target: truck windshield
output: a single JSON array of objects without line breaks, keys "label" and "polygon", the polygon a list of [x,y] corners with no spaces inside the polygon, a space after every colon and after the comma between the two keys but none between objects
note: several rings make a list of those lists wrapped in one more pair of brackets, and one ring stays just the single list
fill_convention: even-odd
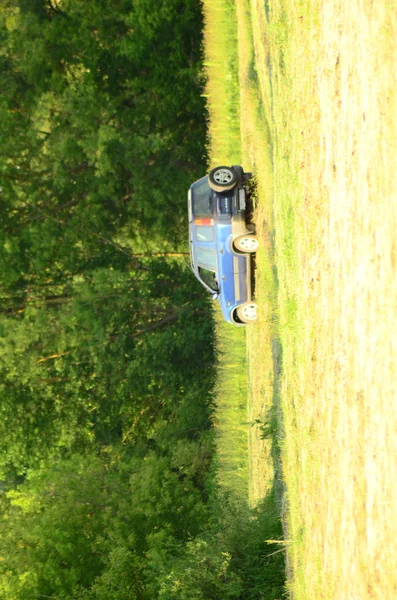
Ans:
[{"label": "truck windshield", "polygon": [[201,280],[212,290],[218,292],[219,290],[218,284],[216,280],[216,272],[200,267],[199,266],[198,271]]}]

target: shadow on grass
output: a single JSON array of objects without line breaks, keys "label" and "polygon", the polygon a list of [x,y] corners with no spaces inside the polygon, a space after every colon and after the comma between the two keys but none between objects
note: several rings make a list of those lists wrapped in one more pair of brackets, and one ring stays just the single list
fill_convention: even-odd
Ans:
[{"label": "shadow on grass", "polygon": [[282,600],[285,596],[285,574],[284,545],[282,537],[282,525],[277,504],[274,486],[261,503],[256,508],[250,508],[235,495],[231,494],[218,496],[218,518],[216,522],[217,533],[213,530],[210,537],[212,552],[217,555],[226,553],[230,558],[228,580],[233,579],[237,585],[234,593],[222,596],[222,600],[226,598],[235,598],[239,600]]},{"label": "shadow on grass", "polygon": [[264,5],[266,18],[269,23],[270,20],[270,13],[269,0],[264,0]]}]

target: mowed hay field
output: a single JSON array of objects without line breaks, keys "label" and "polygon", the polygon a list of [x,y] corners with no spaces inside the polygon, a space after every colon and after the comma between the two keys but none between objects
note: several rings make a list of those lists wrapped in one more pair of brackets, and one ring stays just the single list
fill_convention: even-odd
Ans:
[{"label": "mowed hay field", "polygon": [[[261,360],[263,381],[256,381],[252,404],[268,408],[269,382],[275,378],[282,417],[280,432],[281,460],[286,489],[284,511],[290,592],[296,599],[397,599],[397,146],[397,1],[337,1],[238,0],[240,54],[249,65],[241,75],[242,95],[257,88],[258,102],[256,117],[270,133],[261,148],[251,131],[253,127],[253,113],[241,107],[243,155],[258,175],[257,223],[264,247],[257,259],[257,299],[269,301],[269,286],[275,288],[276,298],[270,311],[262,306],[258,328],[247,331],[249,354],[256,380]],[[269,338],[280,342],[281,373],[269,363],[269,354],[259,342]],[[263,153],[268,151],[273,162],[271,173],[262,168]],[[268,274],[269,254],[276,265],[272,282]],[[268,479],[268,463],[262,463],[264,481]]]}]

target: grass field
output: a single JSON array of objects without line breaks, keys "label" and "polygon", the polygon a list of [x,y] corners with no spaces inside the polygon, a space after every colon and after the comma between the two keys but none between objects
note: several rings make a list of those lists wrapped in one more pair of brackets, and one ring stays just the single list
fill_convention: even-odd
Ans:
[{"label": "grass field", "polygon": [[[220,350],[220,364],[217,397],[217,409],[215,421],[218,433],[219,478],[229,490],[240,490],[253,507],[272,489],[274,478],[271,440],[263,440],[261,427],[272,407],[273,391],[273,372],[271,330],[272,310],[268,310],[270,299],[275,302],[273,275],[269,251],[261,248],[260,253],[263,267],[258,278],[264,291],[260,317],[261,329],[248,328],[251,334],[260,333],[257,342],[262,349],[258,368],[263,370],[264,362],[269,365],[268,377],[265,383],[263,376],[257,381],[253,374],[257,366],[254,357],[246,355],[246,333],[244,329],[231,327],[218,319],[218,346]],[[258,100],[257,89],[250,84],[250,73],[254,58],[252,45],[237,37],[250,32],[249,23],[246,28],[241,28],[241,16],[236,9],[235,0],[209,0],[204,2],[205,28],[205,44],[207,81],[206,92],[209,115],[209,146],[210,166],[221,164],[243,164],[247,171],[253,166],[252,155],[260,162],[260,174],[256,179],[256,185],[264,197],[271,198],[271,169],[269,148],[261,150],[264,139],[270,139],[266,122],[262,117],[262,108]],[[264,224],[259,225],[262,238],[265,234],[266,220],[271,213],[271,205],[266,208],[262,205],[259,210]],[[263,387],[267,387],[267,401],[263,402]],[[267,477],[264,477],[264,464],[269,466]],[[269,361],[264,361],[264,353],[268,353]],[[255,118],[246,119],[247,112]],[[255,397],[257,402],[250,402],[250,397]],[[250,15],[248,10],[244,13],[249,20]]]},{"label": "grass field", "polygon": [[[397,290],[396,269],[397,182],[394,164],[397,138],[396,102],[397,6],[381,2],[269,2],[266,9],[258,2],[250,2],[258,88],[264,103],[271,103],[269,120],[273,150],[273,210],[274,256],[278,282],[277,327],[281,343],[283,371],[280,383],[284,433],[282,459],[288,501],[287,522],[291,588],[295,598],[359,599],[397,597],[397,520],[393,517],[397,504],[397,487],[391,474],[397,467],[396,373]],[[265,50],[268,80],[262,73]]]},{"label": "grass field", "polygon": [[[274,387],[272,330],[273,308],[276,301],[272,261],[269,245],[261,248],[257,255],[262,267],[256,279],[260,296],[260,328],[235,328],[223,322],[220,311],[217,311],[217,344],[219,352],[219,371],[215,420],[218,443],[219,478],[225,489],[236,491],[254,507],[273,487],[274,477],[272,441],[263,437],[262,427],[269,419],[273,404]],[[261,163],[255,182],[255,202],[259,191],[263,197],[271,199],[271,159],[269,146],[262,150],[264,139],[270,139],[267,123],[264,118],[256,87],[252,85],[250,77],[254,56],[249,22],[245,28],[241,27],[241,17],[233,0],[209,0],[204,3],[205,29],[205,45],[207,81],[206,92],[209,115],[209,154],[211,167],[220,164],[243,164],[246,170],[253,168],[252,155]],[[266,223],[271,214],[271,204],[262,204],[257,209],[257,226],[262,239],[266,234]],[[250,356],[246,347],[246,330],[261,350]],[[249,33],[247,40],[237,39],[245,32]],[[265,363],[269,366],[267,377],[263,376]],[[264,477],[264,465],[268,465],[267,478]],[[246,9],[245,16],[249,19],[251,14]],[[255,370],[262,373],[257,380]]]},{"label": "grass field", "polygon": [[[239,164],[241,160],[240,119],[239,112],[240,108],[238,70],[237,41],[237,19],[233,0],[212,0],[204,3],[205,31],[205,65],[207,77],[206,93],[209,116],[208,125],[210,167],[220,164]],[[225,489],[236,494],[242,499],[247,497],[248,481],[249,476],[247,447],[248,441],[247,426],[247,369],[245,348],[246,342],[244,329],[231,327],[223,321],[219,308],[215,308],[216,313],[217,345],[219,358],[218,379],[216,393],[217,398],[214,424],[217,434],[217,466],[218,480]]]},{"label": "grass field", "polygon": [[[260,424],[250,427],[250,496],[253,503],[266,493],[278,468],[274,439],[280,439],[285,496],[284,513],[290,594],[299,599],[359,600],[374,599],[391,600],[397,597],[397,484],[393,475],[397,467],[396,368],[397,296],[396,260],[397,200],[397,171],[394,166],[397,143],[397,4],[378,0],[357,2],[338,1],[236,0],[238,59],[231,62],[233,74],[237,64],[240,87],[240,155],[245,168],[253,168],[257,178],[256,223],[263,245],[257,257],[257,296],[261,306],[258,325],[246,330],[249,365],[249,422],[271,421],[273,438],[262,440]],[[219,2],[219,6],[231,9],[231,3]],[[232,164],[236,155],[223,163]]]}]

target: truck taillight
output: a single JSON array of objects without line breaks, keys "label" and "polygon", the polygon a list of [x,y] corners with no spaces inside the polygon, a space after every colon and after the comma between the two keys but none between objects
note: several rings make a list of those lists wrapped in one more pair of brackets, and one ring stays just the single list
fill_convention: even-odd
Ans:
[{"label": "truck taillight", "polygon": [[195,225],[204,225],[209,226],[213,225],[213,219],[211,218],[196,218],[194,221]]}]

